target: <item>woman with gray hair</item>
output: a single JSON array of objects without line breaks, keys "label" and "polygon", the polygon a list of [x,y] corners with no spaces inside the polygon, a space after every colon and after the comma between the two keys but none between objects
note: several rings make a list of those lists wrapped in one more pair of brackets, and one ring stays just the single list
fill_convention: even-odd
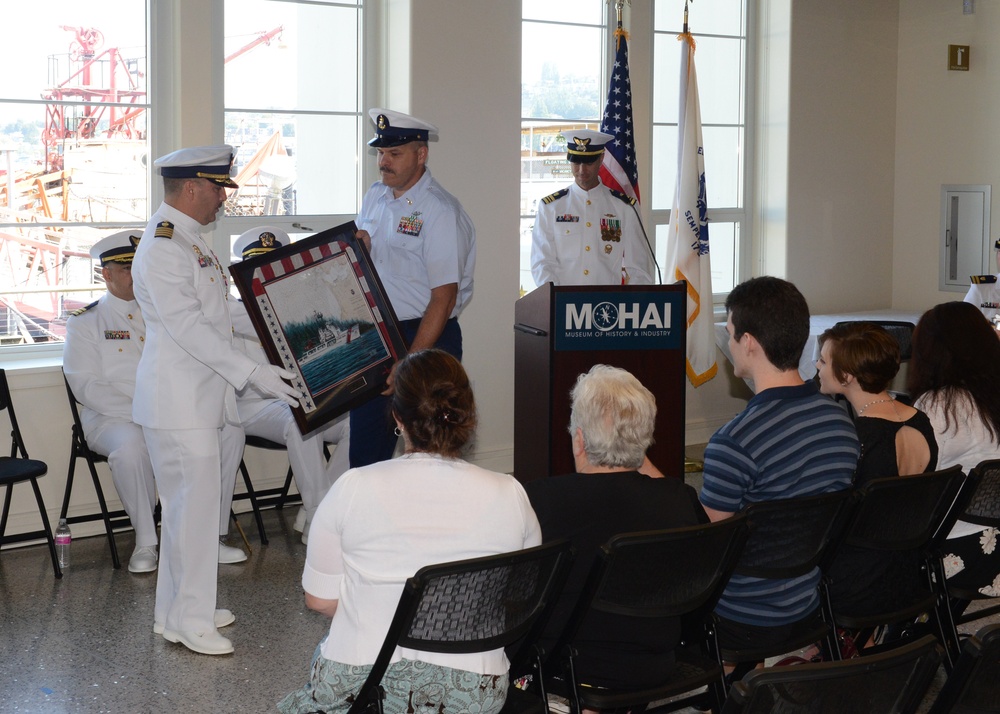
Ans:
[{"label": "woman with gray hair", "polygon": [[[571,393],[572,407],[569,428],[577,473],[531,481],[525,487],[541,526],[544,541],[568,537],[578,552],[569,579],[543,638],[549,646],[556,639],[578,598],[600,546],[615,534],[695,525],[708,522],[694,489],[675,478],[652,478],[639,471],[647,462],[646,451],[653,442],[656,408],[654,395],[626,370],[605,365],[596,365],[580,376]],[[581,680],[595,686],[639,687],[658,682],[673,659],[673,650],[680,637],[680,624],[675,617],[642,621],[593,611],[584,622],[577,642],[579,651],[574,663]]]},{"label": "woman with gray hair", "polygon": [[655,399],[651,392],[626,370],[601,364],[595,366],[587,373],[579,377],[571,393],[572,405],[569,429],[576,458],[579,449],[589,462],[598,467],[639,469],[646,459],[646,451],[652,445],[656,411]]}]

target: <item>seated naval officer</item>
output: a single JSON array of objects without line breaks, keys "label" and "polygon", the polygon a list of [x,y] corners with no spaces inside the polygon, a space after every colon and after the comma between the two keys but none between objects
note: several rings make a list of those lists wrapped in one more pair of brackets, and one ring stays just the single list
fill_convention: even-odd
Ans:
[{"label": "seated naval officer", "polygon": [[582,129],[567,133],[567,154],[574,178],[573,184],[542,199],[537,212],[532,234],[531,263],[532,276],[539,287],[549,282],[559,285],[653,284],[653,264],[651,250],[645,236],[635,200],[602,184],[599,175],[605,147],[614,137],[605,133]]},{"label": "seated naval officer", "polygon": [[157,567],[157,533],[154,517],[156,491],[152,466],[141,428],[132,421],[132,402],[135,390],[136,369],[145,341],[145,323],[133,293],[131,270],[136,247],[142,234],[142,230],[125,230],[100,239],[90,250],[91,257],[100,264],[107,291],[100,299],[73,314],[67,322],[63,370],[76,399],[81,405],[80,416],[85,438],[93,451],[107,457],[115,487],[135,530],[135,547],[127,569],[134,573],[153,572]]},{"label": "seated naval officer", "polygon": [[[330,487],[349,468],[349,417],[345,414],[321,430],[304,439],[288,404],[283,401],[262,394],[248,384],[244,389],[237,391],[237,411],[246,435],[260,437],[286,445],[290,464],[303,505],[293,527],[302,533],[302,541],[307,543],[309,526],[313,515]],[[266,253],[289,244],[290,240],[286,232],[274,226],[262,226],[250,230],[241,235],[234,244],[233,253],[239,259],[245,259]],[[259,362],[266,362],[267,358],[258,340],[244,339],[239,341],[249,357]],[[335,444],[336,448],[328,463],[324,455],[324,444]]]},{"label": "seated naval officer", "polygon": [[[993,325],[995,329],[1000,327],[997,322],[1000,318],[1000,284],[998,280],[999,274],[971,275],[971,285],[963,301],[975,305]],[[1000,271],[1000,238],[994,243],[994,250],[998,271]]]}]

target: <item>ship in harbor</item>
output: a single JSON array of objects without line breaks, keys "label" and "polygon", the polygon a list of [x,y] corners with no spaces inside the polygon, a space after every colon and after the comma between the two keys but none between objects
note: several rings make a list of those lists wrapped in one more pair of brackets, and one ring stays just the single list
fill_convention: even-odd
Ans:
[{"label": "ship in harbor", "polygon": [[339,346],[348,344],[360,335],[360,328],[358,324],[354,324],[345,329],[341,329],[330,325],[321,326],[318,337],[320,342],[311,346],[307,346],[307,350],[299,357],[298,361],[301,367],[325,355],[331,350]]}]

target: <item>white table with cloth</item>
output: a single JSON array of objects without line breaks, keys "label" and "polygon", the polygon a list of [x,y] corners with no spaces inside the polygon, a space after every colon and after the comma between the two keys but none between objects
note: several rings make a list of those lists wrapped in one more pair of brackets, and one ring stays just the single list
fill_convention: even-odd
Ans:
[{"label": "white table with cloth", "polygon": [[[799,372],[803,380],[809,381],[817,374],[815,363],[819,356],[820,350],[818,339],[824,331],[843,321],[863,321],[868,320],[883,321],[909,322],[915,325],[923,312],[887,309],[874,310],[845,313],[811,315],[809,335],[799,362]],[[725,321],[715,323],[716,344],[731,363],[732,359],[728,344],[729,339]]]}]

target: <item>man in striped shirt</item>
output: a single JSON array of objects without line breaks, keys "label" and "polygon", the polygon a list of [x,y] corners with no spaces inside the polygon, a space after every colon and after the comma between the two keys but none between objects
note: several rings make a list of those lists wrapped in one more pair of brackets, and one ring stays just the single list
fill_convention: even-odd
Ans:
[{"label": "man in striped shirt", "polygon": [[[700,499],[712,521],[723,520],[754,502],[810,496],[849,488],[858,459],[859,443],[853,424],[845,410],[819,391],[815,383],[804,383],[797,366],[809,332],[809,312],[805,299],[792,283],[773,277],[759,277],[735,286],[726,301],[729,342],[736,377],[751,378],[756,392],[746,409],[711,437],[704,457],[704,484]],[[818,570],[795,579],[773,580],[734,575],[717,606],[720,645],[735,649],[771,641],[780,641],[804,619],[810,618],[819,605],[818,586],[820,574]]]}]

